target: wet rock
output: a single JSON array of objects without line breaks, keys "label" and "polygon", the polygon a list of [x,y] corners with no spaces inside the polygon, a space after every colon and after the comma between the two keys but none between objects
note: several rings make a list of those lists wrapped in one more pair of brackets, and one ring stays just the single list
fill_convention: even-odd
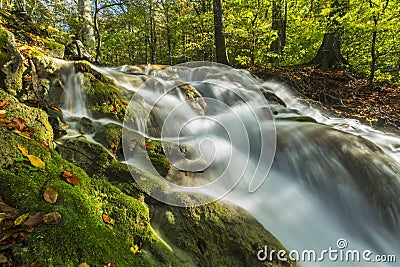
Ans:
[{"label": "wet rock", "polygon": [[260,88],[260,89],[266,100],[270,103],[274,103],[284,106],[282,107],[286,107],[286,103],[281,99],[274,93],[269,90],[268,90],[264,88]]},{"label": "wet rock", "polygon": [[104,125],[99,128],[94,136],[94,139],[108,149],[113,150],[115,152],[119,151],[122,147],[121,141],[122,139],[122,126],[113,123],[109,123],[109,124]]},{"label": "wet rock", "polygon": [[95,132],[95,129],[92,121],[89,119],[85,117],[84,117],[79,121],[78,126],[78,131],[82,134],[91,134]]},{"label": "wet rock", "polygon": [[[174,207],[159,203],[152,203],[153,207],[151,215],[151,224],[158,231],[165,242],[172,247],[177,255],[184,251],[186,257],[190,258],[193,264],[197,266],[280,266],[281,262],[276,258],[271,262],[260,262],[257,258],[258,246],[252,246],[252,244],[257,244],[268,245],[268,247],[277,251],[281,249],[286,250],[280,242],[248,213],[240,208],[221,202],[216,202],[202,206],[192,208]],[[289,266],[296,266],[296,262],[288,261]],[[170,219],[173,214],[173,220]]]},{"label": "wet rock", "polygon": [[101,146],[90,142],[84,137],[74,138],[68,139],[58,143],[56,150],[63,158],[85,170],[87,174],[91,176],[96,173],[103,171],[105,167],[109,165],[111,160],[108,152]]},{"label": "wet rock", "polygon": [[86,48],[83,43],[79,40],[76,40],[66,46],[65,51],[65,56],[70,59],[75,60],[87,60],[92,61],[93,59],[92,55],[86,50]]}]

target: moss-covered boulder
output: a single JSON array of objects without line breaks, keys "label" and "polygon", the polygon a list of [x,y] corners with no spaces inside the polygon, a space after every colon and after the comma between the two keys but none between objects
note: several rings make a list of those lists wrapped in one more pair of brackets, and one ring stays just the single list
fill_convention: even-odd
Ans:
[{"label": "moss-covered boulder", "polygon": [[29,133],[30,137],[37,141],[45,141],[51,144],[53,140],[53,131],[51,126],[49,123],[47,114],[42,110],[38,108],[33,108],[19,102],[17,98],[2,90],[0,90],[0,101],[8,101],[9,103],[4,109],[6,116],[6,118],[10,120],[14,118],[21,118],[25,121],[27,126],[33,129],[33,133]]},{"label": "moss-covered boulder", "polygon": [[100,143],[105,147],[115,154],[117,153],[122,154],[122,150],[121,152],[122,146],[121,142],[122,140],[122,126],[114,123],[110,123],[100,127],[96,132],[94,136],[94,140]]},{"label": "moss-covered boulder", "polygon": [[0,27],[0,87],[6,90],[12,94],[16,96],[22,89],[22,75],[24,71],[24,66],[22,58],[18,50],[17,45],[15,41],[14,35],[1,26]]},{"label": "moss-covered boulder", "polygon": [[58,141],[56,149],[61,156],[77,166],[81,167],[83,169],[91,176],[99,172],[100,172],[110,164],[112,157],[107,150],[103,147],[97,144],[89,142],[85,137],[81,136],[81,137],[67,139]]}]

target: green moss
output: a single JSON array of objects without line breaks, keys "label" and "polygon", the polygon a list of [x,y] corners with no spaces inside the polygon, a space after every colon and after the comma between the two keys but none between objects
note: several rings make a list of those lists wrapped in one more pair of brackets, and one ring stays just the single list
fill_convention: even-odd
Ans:
[{"label": "green moss", "polygon": [[[13,254],[17,262],[24,263],[38,262],[52,266],[77,266],[80,262],[85,261],[96,266],[101,266],[108,262],[114,262],[121,266],[136,266],[144,264],[140,254],[135,255],[130,252],[129,248],[140,241],[146,246],[154,242],[154,236],[149,223],[149,210],[141,201],[123,194],[120,190],[103,180],[89,178],[85,172],[64,160],[55,152],[47,152],[35,142],[26,141],[23,137],[15,136],[13,142],[25,145],[31,153],[40,157],[47,164],[44,171],[32,172],[21,163],[12,164],[6,169],[0,169],[0,193],[8,203],[12,203],[17,208],[27,212],[47,211],[45,212],[58,211],[62,216],[61,224],[55,226],[43,225],[36,228],[28,237],[24,246],[13,248]],[[43,200],[42,194],[46,187],[51,187],[60,194],[56,204],[50,205]],[[60,175],[65,170],[71,170],[80,178],[80,184],[74,187],[66,183]],[[102,214],[106,214],[115,220],[115,225],[107,225],[102,220]]]},{"label": "green moss", "polygon": [[84,89],[87,96],[88,104],[89,109],[96,112],[100,113],[104,116],[110,117],[110,116],[120,120],[124,118],[126,101],[122,95],[119,89],[110,81],[103,81],[103,79],[99,79],[92,74],[93,73],[86,72],[84,76]]},{"label": "green moss", "polygon": [[64,45],[61,44],[55,41],[48,39],[46,39],[45,42],[45,46],[49,49],[64,49]]},{"label": "green moss", "polygon": [[8,35],[6,30],[2,27],[0,27],[0,65],[3,66],[10,58],[6,51],[6,46]]},{"label": "green moss", "polygon": [[28,127],[34,129],[34,133],[31,134],[31,136],[34,140],[41,141],[46,141],[51,144],[53,137],[53,131],[51,126],[48,121],[48,117],[46,113],[42,110],[37,108],[29,107],[19,102],[16,98],[2,90],[0,90],[0,101],[8,100],[10,104],[4,108],[6,111],[7,119],[11,120],[13,118],[19,117],[25,120]]}]

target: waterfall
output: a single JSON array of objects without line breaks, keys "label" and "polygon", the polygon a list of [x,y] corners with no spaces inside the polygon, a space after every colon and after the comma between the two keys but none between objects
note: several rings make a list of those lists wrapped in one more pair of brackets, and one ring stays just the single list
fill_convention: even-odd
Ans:
[{"label": "waterfall", "polygon": [[[123,73],[124,68],[117,69],[92,67],[113,80],[130,102],[124,124],[124,135],[128,136],[130,131],[139,132],[149,138],[168,142],[184,149],[186,153],[169,153],[165,148],[165,152],[175,171],[166,178],[171,189],[183,194],[201,193],[216,199],[226,200],[247,210],[280,240],[288,249],[321,251],[330,247],[336,248],[336,241],[341,238],[347,239],[349,249],[370,250],[377,254],[396,254],[400,245],[400,139],[397,135],[384,133],[359,124],[353,120],[330,118],[322,112],[297,99],[290,89],[279,83],[258,81],[247,72],[237,70],[218,64],[191,63],[139,76]],[[87,116],[81,89],[79,74],[69,78],[68,93],[72,102],[67,99],[64,108],[76,116]],[[145,160],[127,152],[124,161],[157,176],[155,169]],[[268,104],[259,88],[274,93],[286,103],[286,108],[272,101]],[[323,266],[365,266],[365,262],[323,262]],[[295,121],[302,116],[310,116],[320,123]],[[301,266],[321,266],[320,262],[301,262]],[[148,65],[145,70],[150,73]]]},{"label": "waterfall", "polygon": [[64,112],[67,116],[84,117],[89,117],[89,112],[86,106],[86,96],[82,89],[83,77],[83,73],[76,73],[75,68],[72,64],[68,71],[63,78],[65,86],[64,99],[64,104],[62,108]]}]

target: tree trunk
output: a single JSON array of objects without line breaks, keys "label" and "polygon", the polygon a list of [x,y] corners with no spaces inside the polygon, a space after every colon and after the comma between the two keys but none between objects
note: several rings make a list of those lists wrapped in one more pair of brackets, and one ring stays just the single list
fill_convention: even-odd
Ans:
[{"label": "tree trunk", "polygon": [[226,45],[224,33],[223,17],[222,0],[213,0],[213,4],[214,24],[214,37],[215,43],[216,61],[223,64],[228,64],[228,61],[226,51]]},{"label": "tree trunk", "polygon": [[286,44],[286,35],[287,13],[287,4],[285,0],[273,0],[272,5],[272,29],[277,31],[278,36],[277,37],[271,44],[271,50],[277,54],[281,55]]},{"label": "tree trunk", "polygon": [[343,65],[348,64],[347,60],[342,56],[341,51],[341,45],[340,34],[334,32],[332,33],[326,33],[324,36],[323,41],[316,55],[310,63],[311,65],[315,65],[320,67],[324,69],[334,69],[338,68]]},{"label": "tree trunk", "polygon": [[86,46],[87,50],[92,51],[93,51],[95,42],[93,27],[92,13],[91,12],[90,0],[78,0],[78,9],[82,25],[82,30],[81,35],[83,44]]},{"label": "tree trunk", "polygon": [[98,0],[95,0],[95,6],[94,21],[94,25],[96,32],[97,38],[96,51],[95,62],[98,63],[101,55],[101,44],[102,44],[100,31],[98,21],[98,15],[99,9],[98,4]]},{"label": "tree trunk", "polygon": [[374,17],[374,30],[372,34],[371,47],[371,52],[370,50],[371,56],[371,60],[370,69],[369,80],[368,78],[370,88],[373,89],[374,85],[374,80],[376,68],[377,55],[376,54],[376,45],[377,33],[376,29],[377,23],[377,19],[375,15]]},{"label": "tree trunk", "polygon": [[334,0],[331,6],[332,10],[329,15],[328,29],[324,36],[322,43],[315,57],[311,60],[309,64],[318,66],[324,69],[335,69],[340,68],[344,65],[348,65],[348,61],[342,56],[341,51],[341,38],[343,30],[337,18],[341,18],[346,15],[349,4],[349,0]]}]

